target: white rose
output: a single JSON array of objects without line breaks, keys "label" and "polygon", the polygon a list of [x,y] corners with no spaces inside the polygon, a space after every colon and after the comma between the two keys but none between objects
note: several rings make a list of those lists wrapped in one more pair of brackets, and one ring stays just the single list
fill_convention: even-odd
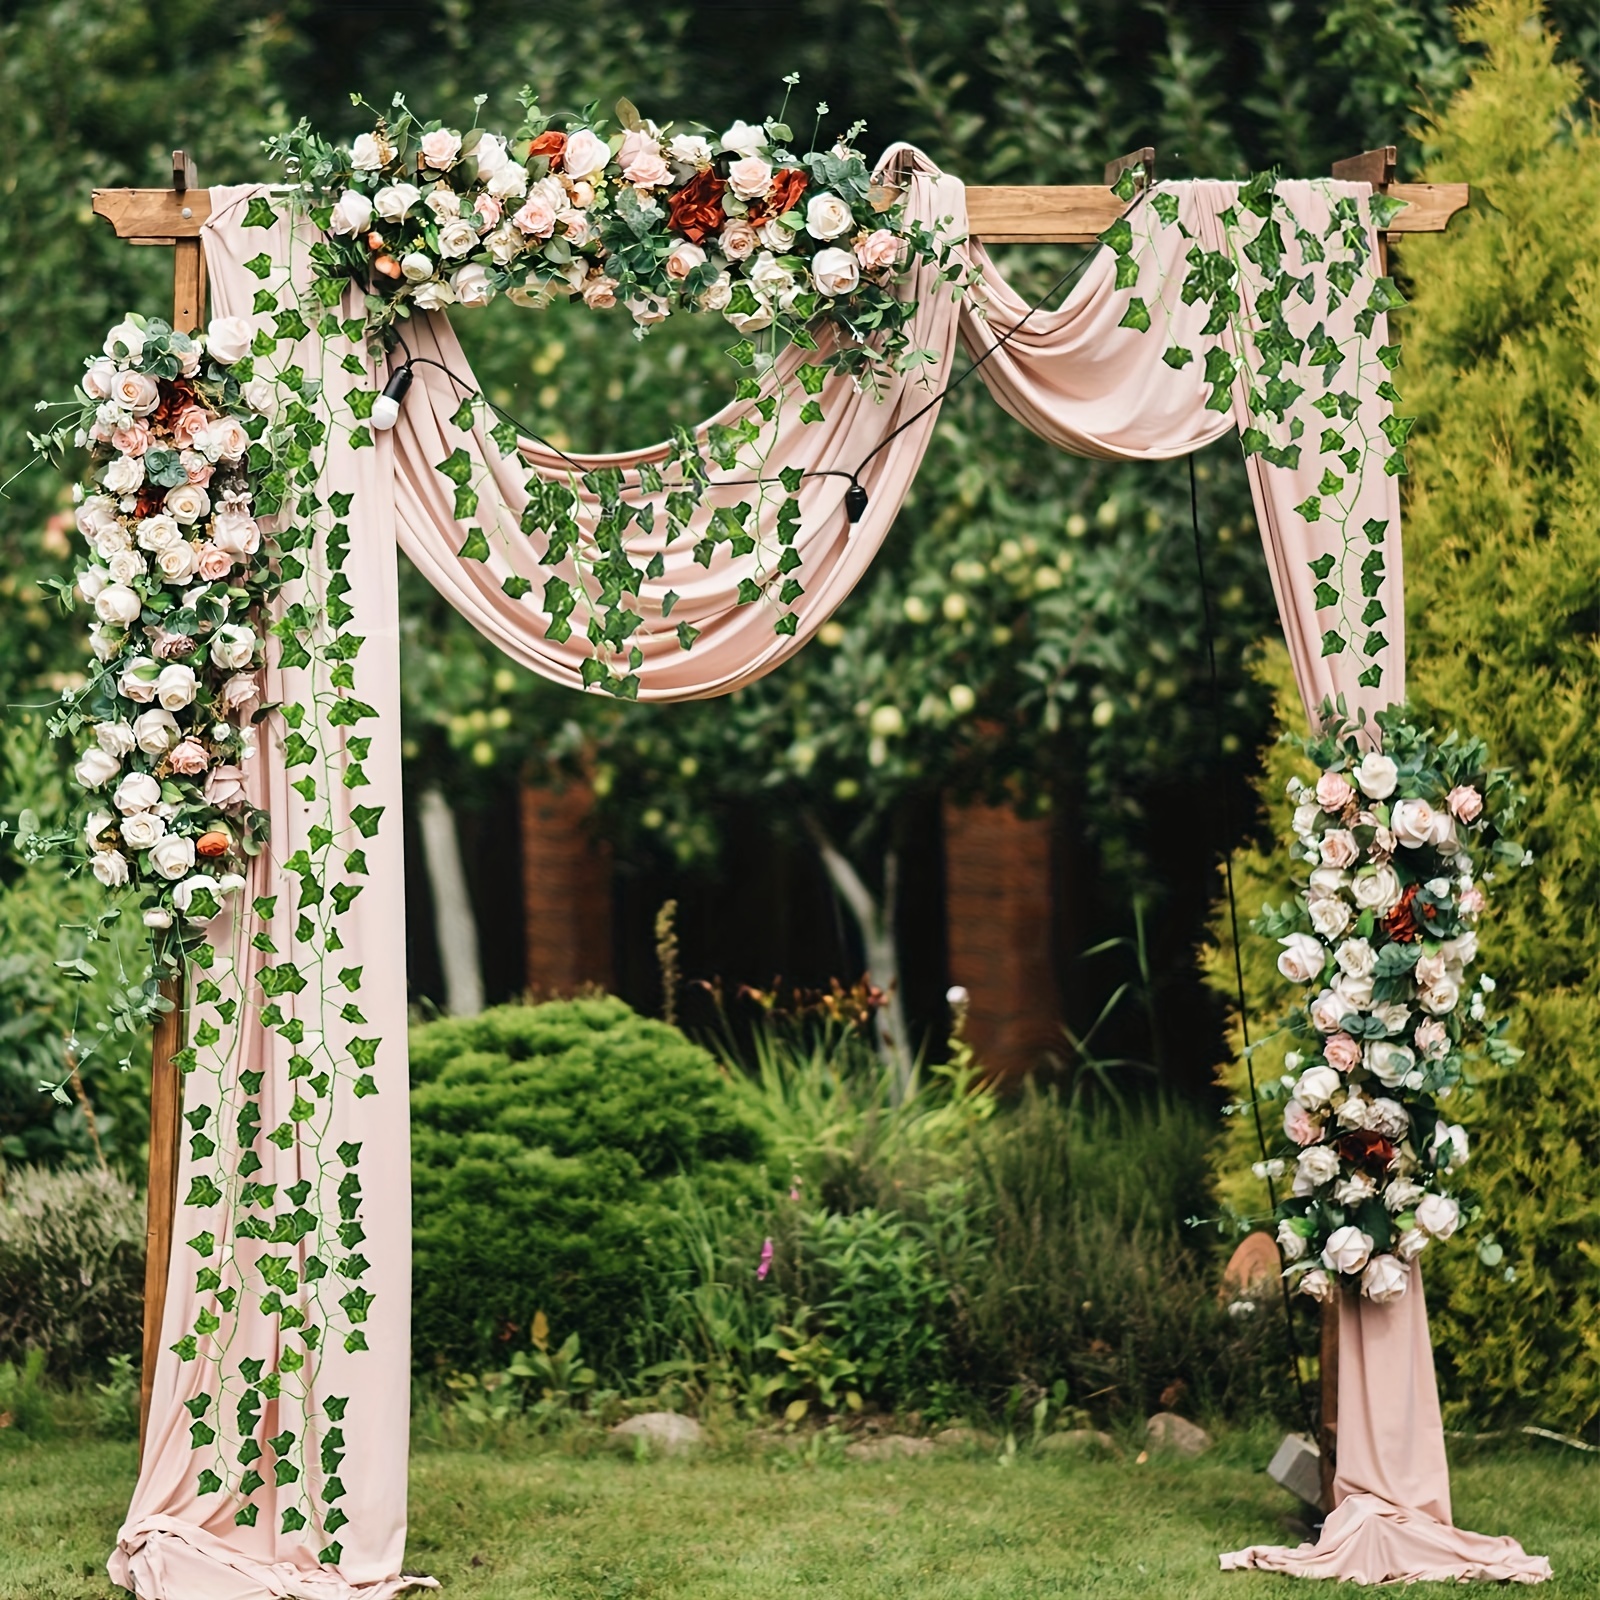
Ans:
[{"label": "white rose", "polygon": [[610,159],[611,153],[608,145],[589,130],[581,129],[570,134],[562,154],[562,166],[568,177],[575,182],[598,177]]},{"label": "white rose", "polygon": [[487,186],[489,194],[500,200],[519,198],[527,192],[529,178],[528,170],[519,164],[509,162],[488,179]]},{"label": "white rose", "polygon": [[160,705],[170,711],[181,709],[192,703],[198,690],[195,670],[186,663],[172,663],[161,671],[156,681],[155,694]]},{"label": "white rose", "polygon": [[92,789],[102,787],[120,772],[120,763],[115,756],[98,745],[85,751],[74,768],[75,779],[83,788]]},{"label": "white rose", "polygon": [[155,681],[159,670],[156,662],[148,656],[137,656],[128,661],[118,678],[118,693],[136,703],[147,703],[155,697]]},{"label": "white rose", "polygon": [[116,371],[115,362],[108,358],[98,358],[91,362],[80,381],[83,391],[91,400],[104,401],[110,397]]},{"label": "white rose", "polygon": [[761,300],[754,312],[744,312],[724,311],[725,319],[741,333],[747,333],[759,331],[771,325],[774,319],[773,307]]},{"label": "white rose", "polygon": [[813,195],[808,201],[806,213],[806,231],[814,238],[825,241],[837,238],[851,230],[855,223],[850,207],[841,199],[833,194],[824,192]]},{"label": "white rose", "polygon": [[487,179],[506,165],[509,158],[505,140],[497,135],[485,134],[480,140],[475,151],[478,178]]},{"label": "white rose", "polygon": [[[116,551],[109,559],[108,566],[110,582],[121,584],[131,584],[133,579],[146,573],[147,566],[143,556],[131,549]],[[80,590],[84,589],[84,582],[80,579]]]},{"label": "white rose", "polygon": [[1347,829],[1333,829],[1322,835],[1318,846],[1321,859],[1324,864],[1340,868],[1352,867],[1360,857],[1360,849],[1353,833]]},{"label": "white rose", "polygon": [[1333,1191],[1333,1199],[1336,1204],[1346,1207],[1353,1207],[1372,1197],[1376,1191],[1376,1187],[1372,1179],[1364,1172],[1356,1172],[1337,1183]]},{"label": "white rose", "polygon": [[729,151],[745,157],[751,157],[767,147],[767,139],[764,129],[739,120],[734,123],[724,134],[717,148],[723,151]]},{"label": "white rose", "polygon": [[747,276],[752,287],[761,298],[773,298],[792,286],[794,279],[792,273],[778,262],[770,251],[762,251],[751,264]]},{"label": "white rose", "polygon": [[1419,1227],[1413,1226],[1401,1231],[1393,1247],[1396,1255],[1402,1260],[1408,1262],[1415,1260],[1422,1252],[1429,1242],[1429,1235]]},{"label": "white rose", "polygon": [[1393,1088],[1398,1086],[1415,1065],[1415,1054],[1409,1047],[1386,1040],[1378,1040],[1367,1044],[1365,1052],[1366,1065],[1385,1087]]},{"label": "white rose", "polygon": [[136,742],[135,731],[126,721],[99,722],[94,728],[94,735],[100,748],[111,756],[121,758],[132,752]]},{"label": "white rose", "polygon": [[173,920],[171,913],[162,907],[156,906],[145,910],[142,917],[143,924],[146,928],[161,930],[171,928]]},{"label": "white rose", "polygon": [[1394,791],[1397,781],[1397,766],[1392,759],[1376,751],[1369,751],[1355,770],[1355,779],[1362,793],[1370,799],[1380,801],[1386,799]]},{"label": "white rose", "polygon": [[1292,820],[1293,831],[1302,839],[1310,839],[1316,823],[1321,814],[1321,808],[1313,803],[1302,803],[1295,808]]},{"label": "white rose", "polygon": [[142,355],[145,338],[144,328],[128,318],[117,324],[109,331],[103,346],[104,354],[112,358],[137,361]]},{"label": "white rose", "polygon": [[1358,907],[1383,915],[1393,908],[1401,899],[1401,888],[1397,874],[1391,866],[1385,864],[1361,871],[1353,881],[1351,893]]},{"label": "white rose", "polygon": [[107,466],[102,475],[102,483],[113,495],[124,496],[135,493],[144,483],[145,473],[143,458],[123,455],[117,455]]},{"label": "white rose", "polygon": [[1416,848],[1429,843],[1435,817],[1435,812],[1427,800],[1419,798],[1401,799],[1392,809],[1390,827],[1401,846]]},{"label": "white rose", "polygon": [[250,665],[257,647],[257,637],[249,627],[238,624],[224,624],[217,629],[212,638],[209,654],[214,665],[227,671],[238,671]]},{"label": "white rose", "polygon": [[399,183],[385,186],[376,193],[373,200],[374,209],[381,218],[390,222],[398,222],[404,219],[409,210],[422,198],[420,189],[409,183]]},{"label": "white rose", "polygon": [[1371,1256],[1373,1244],[1372,1238],[1353,1225],[1346,1225],[1336,1230],[1330,1236],[1322,1252],[1321,1261],[1331,1271],[1347,1274],[1359,1273]]},{"label": "white rose", "polygon": [[502,224],[484,238],[483,243],[493,261],[500,266],[508,265],[522,249],[523,241],[520,232],[508,222]]},{"label": "white rose", "polygon": [[88,631],[88,641],[95,659],[103,664],[109,662],[119,651],[121,644],[118,640],[106,633],[101,624],[95,622]]},{"label": "white rose", "polygon": [[1350,873],[1342,869],[1326,866],[1320,866],[1313,869],[1308,879],[1308,893],[1314,897],[1335,897],[1348,888],[1351,881]]},{"label": "white rose", "polygon": [[148,374],[130,369],[117,374],[113,381],[111,398],[115,405],[134,418],[144,418],[154,411],[161,401],[158,381]]},{"label": "white rose", "polygon": [[212,526],[212,541],[220,549],[235,557],[248,557],[258,550],[261,538],[259,525],[244,509],[230,508],[217,513]]},{"label": "white rose", "polygon": [[714,153],[708,140],[700,136],[679,134],[673,137],[666,147],[669,158],[679,164],[700,168],[711,165]]},{"label": "white rose", "polygon": [[1436,1167],[1453,1167],[1466,1163],[1470,1148],[1465,1128],[1458,1124],[1453,1125],[1440,1121],[1435,1128],[1431,1148]]},{"label": "white rose", "polygon": [[700,296],[699,303],[702,309],[711,312],[725,311],[731,300],[732,282],[728,272],[722,272]]},{"label": "white rose", "polygon": [[131,731],[139,749],[146,754],[158,756],[166,753],[180,738],[177,721],[170,711],[160,708],[155,708],[140,714],[133,722]]},{"label": "white rose", "polygon": [[104,623],[125,628],[138,620],[143,602],[137,592],[123,584],[112,583],[101,589],[95,597],[94,604],[97,617]]},{"label": "white rose", "polygon": [[452,191],[442,186],[433,190],[427,197],[425,204],[439,221],[451,220],[461,215],[461,198]]},{"label": "white rose", "polygon": [[457,219],[446,224],[439,230],[440,253],[447,258],[459,258],[469,254],[477,247],[478,235],[473,225],[465,219]]},{"label": "white rose", "polygon": [[842,296],[853,292],[859,284],[859,265],[853,253],[836,247],[829,247],[818,252],[811,262],[811,278],[820,292],[832,296]]},{"label": "white rose", "polygon": [[76,587],[79,594],[86,602],[93,604],[105,589],[113,580],[113,575],[108,569],[97,567],[90,567],[79,574]]},{"label": "white rose", "polygon": [[1411,1124],[1409,1114],[1399,1102],[1387,1097],[1381,1097],[1372,1101],[1367,1126],[1373,1131],[1393,1141],[1401,1138]]},{"label": "white rose", "polygon": [[139,547],[152,553],[157,553],[183,540],[183,534],[176,519],[170,514],[162,513],[144,519],[137,525],[136,536]]},{"label": "white rose", "polygon": [[413,300],[419,309],[426,311],[440,310],[453,303],[455,299],[454,291],[449,284],[436,280],[421,284],[414,293]]},{"label": "white rose", "polygon": [[1291,1262],[1301,1259],[1306,1251],[1306,1241],[1287,1218],[1279,1223],[1277,1231],[1277,1243],[1285,1260]]},{"label": "white rose", "polygon": [[121,527],[114,502],[107,496],[98,494],[86,497],[76,509],[74,516],[77,527],[84,536],[92,541],[102,530]]},{"label": "white rose", "polygon": [[1333,988],[1342,998],[1350,1011],[1364,1011],[1372,1005],[1374,982],[1372,975],[1359,976],[1343,973],[1334,981]]},{"label": "white rose", "polygon": [[1286,978],[1295,983],[1307,984],[1319,977],[1325,964],[1325,950],[1317,939],[1302,933],[1295,933],[1279,940],[1284,949],[1277,961],[1278,970]]},{"label": "white rose", "polygon": [[1297,1158],[1294,1191],[1297,1196],[1304,1196],[1336,1177],[1339,1171],[1339,1157],[1331,1147],[1324,1145],[1315,1145],[1302,1150]]},{"label": "white rose", "polygon": [[1313,1066],[1302,1074],[1295,1085],[1294,1094],[1307,1107],[1314,1110],[1327,1105],[1334,1093],[1341,1087],[1342,1081],[1340,1074],[1332,1066]]},{"label": "white rose", "polygon": [[1427,841],[1448,858],[1456,855],[1459,845],[1455,829],[1455,820],[1448,810],[1435,810]]},{"label": "white rose", "polygon": [[363,133],[354,140],[351,150],[351,164],[356,171],[377,171],[392,158],[394,151],[388,142],[371,133]]},{"label": "white rose", "polygon": [[1398,1034],[1404,1032],[1409,1020],[1409,1011],[1405,1005],[1398,1003],[1374,1004],[1371,1014],[1379,1020],[1389,1034]]},{"label": "white rose", "polygon": [[654,326],[667,318],[670,313],[670,307],[664,298],[651,294],[643,294],[627,301],[626,306],[636,324],[642,327]]},{"label": "white rose", "polygon": [[494,290],[489,282],[486,269],[479,263],[469,263],[456,271],[450,280],[459,304],[465,307],[486,305],[493,296]]},{"label": "white rose", "polygon": [[1478,941],[1477,932],[1469,931],[1457,937],[1443,942],[1439,945],[1439,953],[1450,966],[1463,967],[1470,964],[1476,959],[1478,952]]},{"label": "white rose", "polygon": [[122,838],[130,849],[145,850],[153,847],[166,833],[166,821],[154,811],[141,811],[124,818],[121,828]]},{"label": "white rose", "polygon": [[[202,892],[212,896],[220,913],[223,892],[217,880],[204,873],[197,873],[185,878],[175,886],[172,892],[173,904],[180,913],[189,916],[195,895]],[[192,920],[211,920],[212,913],[208,912],[203,917],[197,914]]]},{"label": "white rose", "polygon": [[1425,1193],[1422,1187],[1409,1179],[1397,1177],[1389,1182],[1384,1191],[1384,1203],[1389,1212],[1396,1213],[1406,1210],[1415,1204]]},{"label": "white rose", "polygon": [[97,530],[93,539],[94,548],[101,557],[108,560],[120,551],[130,547],[131,541],[128,531],[120,522]]},{"label": "white rose", "polygon": [[1367,1101],[1358,1091],[1353,1091],[1339,1109],[1337,1121],[1341,1127],[1359,1129],[1368,1127],[1371,1111],[1371,1102]]},{"label": "white rose", "polygon": [[402,274],[407,282],[418,283],[426,281],[434,273],[434,263],[430,257],[420,252],[410,252],[403,257],[401,263]]},{"label": "white rose", "polygon": [[212,318],[206,333],[206,348],[214,362],[222,366],[230,366],[243,359],[249,352],[253,337],[253,330],[249,319],[237,316]]},{"label": "white rose", "polygon": [[160,786],[156,779],[148,773],[129,773],[122,781],[113,795],[113,803],[124,816],[148,810],[159,802],[161,797]]},{"label": "white rose", "polygon": [[795,232],[775,219],[770,219],[757,228],[757,235],[762,245],[776,253],[786,253],[794,242]]},{"label": "white rose", "polygon": [[1367,940],[1358,938],[1344,941],[1337,949],[1335,958],[1342,971],[1352,976],[1367,977],[1374,973],[1376,962],[1376,952]]},{"label": "white rose", "polygon": [[1353,920],[1353,915],[1348,905],[1340,898],[1335,896],[1313,895],[1308,901],[1307,907],[1309,919],[1319,935],[1328,939],[1336,939],[1345,932]]},{"label": "white rose", "polygon": [[1309,1004],[1309,1014],[1313,1025],[1321,1032],[1329,1034],[1339,1031],[1344,1017],[1349,1014],[1351,1009],[1342,996],[1332,989],[1325,989]]},{"label": "white rose", "polygon": [[124,886],[129,882],[129,862],[118,850],[96,852],[92,862],[93,875],[106,888],[115,888]]},{"label": "white rose", "polygon": [[150,861],[155,871],[168,880],[181,879],[193,869],[195,858],[194,839],[169,835],[156,844],[150,853]]},{"label": "white rose", "polygon": [[278,411],[275,386],[270,379],[263,377],[256,377],[242,387],[241,397],[250,408],[263,416],[271,417]]},{"label": "white rose", "polygon": [[1399,1299],[1407,1292],[1409,1273],[1407,1266],[1392,1255],[1381,1255],[1372,1259],[1365,1269],[1362,1281],[1362,1293],[1376,1304],[1387,1304]]},{"label": "white rose", "polygon": [[187,582],[197,570],[198,558],[194,547],[185,541],[178,541],[160,552],[155,560],[165,582],[172,584],[182,584]]},{"label": "white rose", "polygon": [[1316,1302],[1330,1302],[1334,1293],[1334,1282],[1324,1270],[1315,1268],[1300,1275],[1296,1286],[1297,1292],[1304,1294]]},{"label": "white rose", "polygon": [[163,500],[167,510],[175,521],[184,526],[191,526],[211,510],[210,496],[204,487],[194,484],[181,484],[169,490]]},{"label": "white rose", "polygon": [[346,189],[335,204],[329,223],[329,232],[347,236],[358,235],[368,229],[373,215],[373,202],[366,196],[355,189]]},{"label": "white rose", "polygon": [[1454,1010],[1460,999],[1460,987],[1455,978],[1446,974],[1419,991],[1417,998],[1422,1009],[1431,1015],[1443,1016]]}]

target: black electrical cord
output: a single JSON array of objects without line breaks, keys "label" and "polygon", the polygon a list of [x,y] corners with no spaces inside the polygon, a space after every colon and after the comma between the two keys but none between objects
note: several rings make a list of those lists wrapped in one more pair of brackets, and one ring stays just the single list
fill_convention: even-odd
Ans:
[{"label": "black electrical cord", "polygon": [[[1254,1125],[1263,1163],[1269,1159],[1254,1072],[1232,860],[1233,822],[1231,795],[1223,771],[1225,753],[1222,709],[1214,623],[1211,609],[1198,506],[1198,484],[1194,454],[1187,458],[1194,544],[1208,656],[1217,774],[1220,788],[1223,836],[1221,852],[1231,935],[1238,1010]],[[1294,1325],[1293,1308],[1287,1282],[1279,1278],[1294,1385],[1308,1433],[1314,1438],[1316,1433],[1301,1376],[1299,1344]],[[1268,1169],[1266,1179],[1270,1207],[1276,1209],[1275,1185]]]}]

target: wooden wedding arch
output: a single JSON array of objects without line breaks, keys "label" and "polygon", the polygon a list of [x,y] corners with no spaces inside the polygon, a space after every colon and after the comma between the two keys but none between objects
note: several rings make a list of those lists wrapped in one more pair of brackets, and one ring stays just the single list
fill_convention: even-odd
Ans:
[{"label": "wooden wedding arch", "polygon": [[[183,1040],[182,980],[167,980],[161,990],[169,1005],[153,1032],[147,1208],[147,1234],[140,1409],[140,1447],[143,1452],[164,1310],[175,1218],[182,1107],[182,1075],[173,1064]],[[1156,151],[1145,146],[1106,164],[1103,186],[979,186],[966,189],[969,231],[987,244],[1044,244],[1091,245],[1128,207],[1110,187],[1124,172],[1139,171],[1143,185],[1155,180]],[[206,273],[201,230],[211,214],[210,191],[199,187],[195,162],[185,151],[173,151],[171,187],[160,189],[96,189],[92,197],[93,212],[109,220],[119,237],[134,245],[171,247],[174,252],[173,327],[187,332],[205,322]],[[1403,184],[1394,182],[1397,150],[1391,144],[1332,164],[1333,178],[1363,183],[1405,205],[1379,236],[1380,269],[1386,272],[1389,241],[1399,235],[1442,232],[1471,199],[1468,184]],[[1336,1309],[1324,1305],[1321,1328],[1321,1478],[1324,1509],[1330,1509],[1337,1427],[1338,1318]]]}]

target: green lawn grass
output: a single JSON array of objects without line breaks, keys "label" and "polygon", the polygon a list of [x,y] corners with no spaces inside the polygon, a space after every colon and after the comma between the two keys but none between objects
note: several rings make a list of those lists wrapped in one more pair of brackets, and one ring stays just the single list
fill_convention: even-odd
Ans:
[{"label": "green lawn grass", "polygon": [[[410,1569],[433,1573],[458,1600],[844,1600],[985,1600],[1068,1595],[1194,1597],[1288,1594],[1297,1580],[1217,1571],[1217,1551],[1254,1542],[1283,1540],[1295,1504],[1259,1471],[1273,1441],[1258,1433],[1232,1436],[1201,1461],[1018,1457],[1008,1464],[976,1454],[861,1465],[824,1453],[812,1461],[737,1440],[694,1459],[639,1459],[589,1446],[510,1445],[494,1452],[423,1447],[412,1456]],[[103,1565],[133,1481],[134,1451],[124,1443],[19,1440],[13,1436],[0,1451],[0,1600],[111,1600]],[[1471,1454],[1454,1467],[1457,1518],[1484,1532],[1511,1532],[1555,1562],[1554,1595],[1600,1597],[1600,1465],[1551,1448]],[[1428,1584],[1408,1591],[1419,1598],[1458,1591]],[[1356,1589],[1321,1585],[1317,1596],[1355,1594]]]}]

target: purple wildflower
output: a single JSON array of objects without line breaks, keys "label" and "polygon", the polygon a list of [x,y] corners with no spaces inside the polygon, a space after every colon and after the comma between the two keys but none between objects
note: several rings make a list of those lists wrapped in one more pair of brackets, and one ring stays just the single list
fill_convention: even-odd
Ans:
[{"label": "purple wildflower", "polygon": [[774,1247],[772,1237],[767,1237],[764,1242],[760,1259],[756,1272],[757,1281],[763,1281],[768,1275],[772,1265],[774,1253]]}]

